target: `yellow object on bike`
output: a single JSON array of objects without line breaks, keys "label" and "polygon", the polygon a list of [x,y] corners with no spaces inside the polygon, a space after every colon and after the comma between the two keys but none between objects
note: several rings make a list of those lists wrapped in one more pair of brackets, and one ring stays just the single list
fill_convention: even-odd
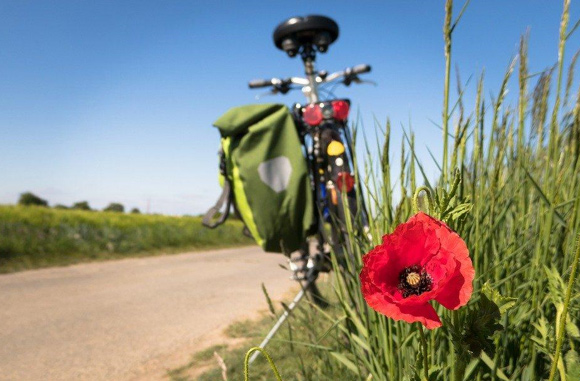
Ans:
[{"label": "yellow object on bike", "polygon": [[327,150],[327,154],[330,156],[338,156],[344,153],[345,152],[345,148],[343,144],[337,141],[333,141],[328,145]]}]

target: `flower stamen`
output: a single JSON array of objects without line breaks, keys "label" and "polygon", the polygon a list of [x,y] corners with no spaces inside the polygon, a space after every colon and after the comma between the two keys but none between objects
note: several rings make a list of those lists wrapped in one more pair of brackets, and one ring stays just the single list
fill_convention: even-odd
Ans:
[{"label": "flower stamen", "polygon": [[427,272],[418,265],[414,265],[406,268],[400,273],[398,288],[401,292],[404,299],[412,295],[419,295],[427,291],[430,291],[432,287],[432,278]]},{"label": "flower stamen", "polygon": [[413,287],[418,287],[421,279],[421,277],[418,273],[414,272],[412,272],[407,275],[406,280],[407,284],[408,284]]}]

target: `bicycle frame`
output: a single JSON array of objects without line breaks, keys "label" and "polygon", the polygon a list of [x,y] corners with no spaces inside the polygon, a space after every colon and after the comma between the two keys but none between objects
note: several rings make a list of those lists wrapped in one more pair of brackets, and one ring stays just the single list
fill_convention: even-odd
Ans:
[{"label": "bicycle frame", "polygon": [[302,88],[302,93],[306,96],[308,103],[315,103],[319,101],[318,90],[318,84],[316,80],[317,78],[315,68],[315,56],[313,52],[311,47],[306,49],[302,53],[302,57],[308,82],[308,85]]},{"label": "bicycle frame", "polygon": [[[334,110],[334,101],[332,101],[332,113],[309,125],[304,117],[302,105],[295,104],[293,114],[300,136],[305,155],[308,163],[314,196],[315,208],[318,212],[316,230],[317,244],[316,250],[312,253],[308,240],[304,246],[297,261],[289,257],[290,267],[294,272],[294,280],[303,281],[302,289],[259,346],[264,348],[308,289],[315,299],[321,296],[315,283],[320,271],[330,271],[324,268],[329,265],[325,248],[325,244],[333,245],[337,255],[337,247],[343,244],[347,247],[349,238],[343,226],[339,226],[341,220],[345,221],[345,208],[351,209],[351,200],[362,194],[360,182],[355,185],[350,170],[355,169],[353,144],[346,120],[346,116],[338,116]],[[284,94],[293,89],[290,85],[299,85],[307,101],[307,105],[315,105],[321,113],[321,107],[329,103],[320,104],[319,85],[342,78],[347,87],[351,82],[362,83],[357,75],[372,70],[369,65],[360,65],[328,75],[324,72],[317,72],[315,66],[316,53],[311,43],[302,45],[300,52],[306,77],[292,77],[284,80],[276,78],[250,81],[249,88],[272,87],[272,94],[280,93]],[[352,187],[339,189],[345,199],[336,200],[338,179],[341,174],[338,170],[349,174]],[[342,144],[342,152],[331,154],[328,148],[331,141]],[[364,202],[361,197],[359,214],[364,225],[368,222]],[[333,239],[329,239],[325,226],[326,222],[331,222]],[[254,361],[258,353],[257,351],[250,359],[250,364]],[[331,209],[338,213],[335,217],[330,215]],[[333,192],[334,199],[327,194],[329,190]],[[298,261],[302,261],[303,267],[295,265]],[[353,207],[357,208],[355,199]],[[323,215],[327,209],[328,216]],[[336,236],[343,237],[339,240]],[[307,136],[311,141],[307,141]]]}]

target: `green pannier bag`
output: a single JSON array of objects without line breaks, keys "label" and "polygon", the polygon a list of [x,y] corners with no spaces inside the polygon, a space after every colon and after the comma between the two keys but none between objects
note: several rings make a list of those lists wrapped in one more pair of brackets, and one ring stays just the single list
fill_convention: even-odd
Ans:
[{"label": "green pannier bag", "polygon": [[[207,212],[203,219],[204,225],[213,228],[226,221],[232,202],[236,211],[257,243],[267,252],[289,253],[302,247],[313,222],[313,199],[307,162],[304,155],[300,139],[292,117],[287,107],[280,104],[259,104],[232,108],[214,123],[221,135],[220,169],[223,192],[216,205]],[[225,203],[227,207],[216,222],[214,218]]]}]

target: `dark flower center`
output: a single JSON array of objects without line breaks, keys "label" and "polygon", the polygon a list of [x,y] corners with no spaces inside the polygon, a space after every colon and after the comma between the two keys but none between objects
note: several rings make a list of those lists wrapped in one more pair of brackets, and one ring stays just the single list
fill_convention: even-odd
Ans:
[{"label": "dark flower center", "polygon": [[419,295],[427,291],[430,291],[432,287],[432,278],[427,272],[418,265],[414,265],[406,268],[400,273],[398,288],[401,292],[404,299],[412,295]]}]

